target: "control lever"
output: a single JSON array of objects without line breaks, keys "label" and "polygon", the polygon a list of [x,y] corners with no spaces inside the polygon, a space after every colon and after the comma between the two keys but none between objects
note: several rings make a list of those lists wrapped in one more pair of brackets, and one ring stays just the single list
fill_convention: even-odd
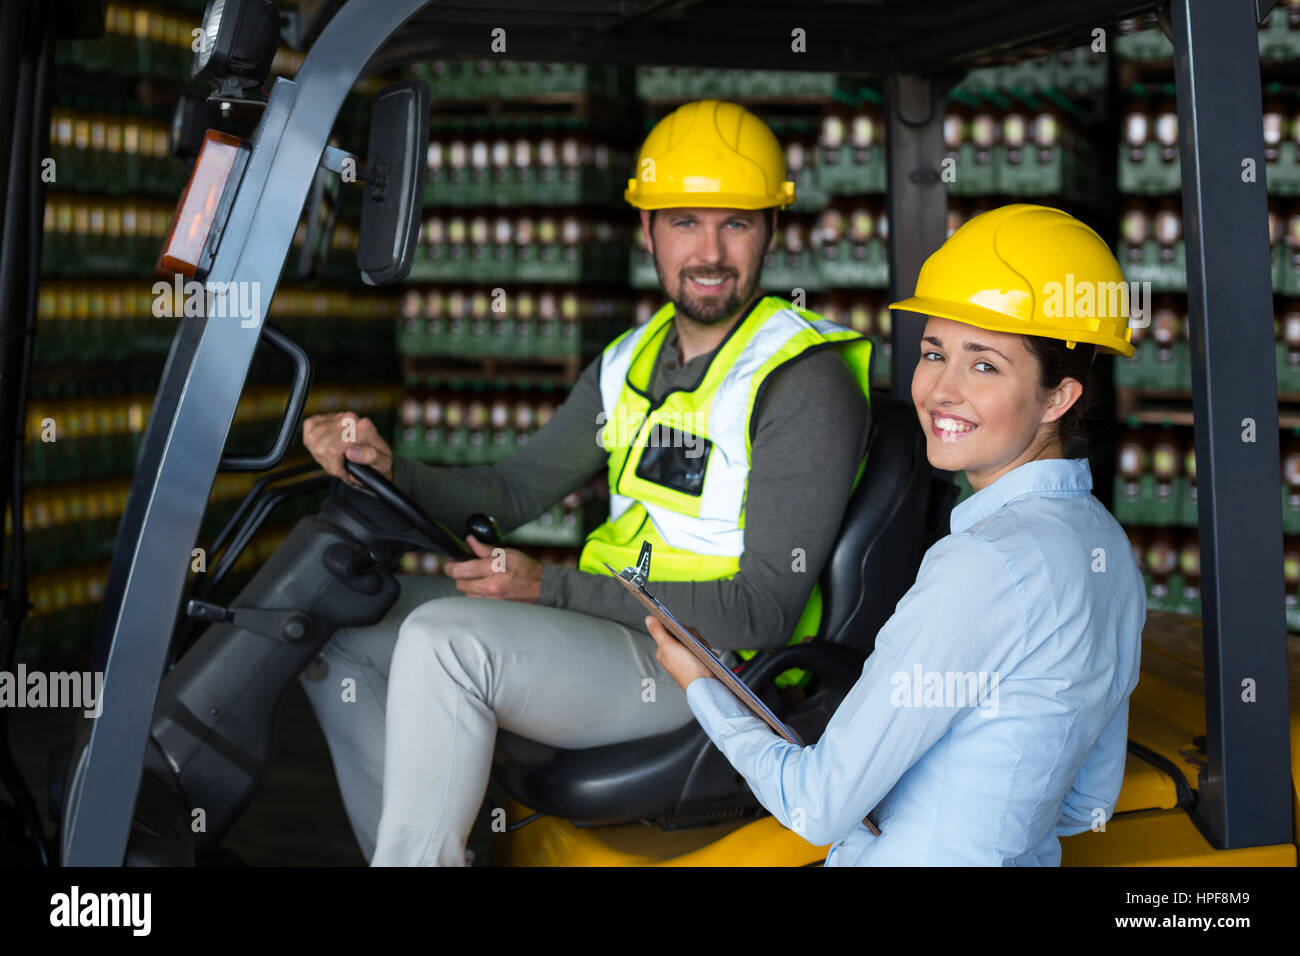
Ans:
[{"label": "control lever", "polygon": [[186,616],[201,622],[212,623],[230,622],[237,627],[274,639],[295,642],[302,640],[310,634],[312,622],[310,616],[300,610],[274,611],[252,608],[231,608],[192,598],[186,605]]},{"label": "control lever", "polygon": [[467,518],[466,531],[466,536],[472,535],[479,541],[491,547],[501,546],[502,542],[502,536],[496,520],[491,516],[481,513],[474,513]]},{"label": "control lever", "polygon": [[392,556],[388,548],[381,544],[368,547],[363,545],[355,547],[341,542],[335,542],[327,547],[322,556],[323,566],[349,588],[368,596],[376,594],[382,589],[383,580],[377,569],[390,561]]}]

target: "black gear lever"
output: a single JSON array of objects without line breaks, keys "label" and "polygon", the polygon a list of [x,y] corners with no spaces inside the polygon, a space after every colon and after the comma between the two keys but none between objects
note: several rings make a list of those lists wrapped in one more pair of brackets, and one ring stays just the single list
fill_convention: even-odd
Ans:
[{"label": "black gear lever", "polygon": [[491,547],[501,546],[502,542],[502,536],[496,520],[491,516],[481,513],[474,513],[469,516],[466,525],[466,536],[472,535],[479,541]]}]

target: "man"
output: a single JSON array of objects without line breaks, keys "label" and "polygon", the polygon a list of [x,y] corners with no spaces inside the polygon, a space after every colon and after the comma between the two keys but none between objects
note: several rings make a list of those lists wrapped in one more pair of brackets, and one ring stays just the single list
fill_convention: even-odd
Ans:
[{"label": "man", "polygon": [[[458,865],[486,789],[497,728],[562,748],[594,747],[663,733],[691,720],[685,697],[658,663],[640,608],[603,567],[633,565],[644,539],[655,545],[650,574],[657,594],[720,651],[772,648],[816,634],[820,607],[819,578],[862,467],[869,424],[869,341],[760,290],[761,260],[773,241],[776,211],[795,201],[778,142],[764,123],[738,105],[710,100],[684,105],[661,121],[648,135],[624,197],[637,208],[668,304],[644,325],[620,335],[586,370],[548,424],[507,461],[493,466],[440,469],[397,458],[366,418],[356,423],[355,442],[343,442],[344,413],[314,416],[304,423],[304,444],[328,472],[341,478],[343,457],[377,468],[445,524],[458,529],[474,511],[490,512],[507,532],[550,507],[603,468],[609,475],[612,517],[589,535],[577,568],[540,564],[513,548],[500,555],[470,537],[477,558],[447,564],[447,577],[403,577],[399,602],[375,627],[338,632],[303,681],[328,740],[353,830],[371,863]],[[356,678],[357,701],[341,703],[338,680]]]}]

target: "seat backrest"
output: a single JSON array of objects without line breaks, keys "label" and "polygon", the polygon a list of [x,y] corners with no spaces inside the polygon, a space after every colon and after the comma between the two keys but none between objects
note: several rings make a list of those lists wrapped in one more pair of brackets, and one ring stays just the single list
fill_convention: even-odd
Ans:
[{"label": "seat backrest", "polygon": [[818,639],[847,644],[867,655],[873,650],[876,634],[892,614],[899,600],[914,582],[923,555],[936,535],[930,530],[937,526],[946,534],[948,515],[957,488],[949,482],[935,481],[926,453],[926,440],[912,405],[877,391],[872,396],[872,422],[864,473],[848,504],[837,540],[820,579],[824,603]]}]

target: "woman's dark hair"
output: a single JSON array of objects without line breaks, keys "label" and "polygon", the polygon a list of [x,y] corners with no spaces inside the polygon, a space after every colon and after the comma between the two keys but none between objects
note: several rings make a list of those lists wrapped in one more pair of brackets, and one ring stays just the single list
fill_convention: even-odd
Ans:
[{"label": "woman's dark hair", "polygon": [[1077,343],[1073,349],[1067,347],[1064,340],[1027,334],[1024,338],[1026,346],[1038,361],[1040,370],[1040,386],[1046,389],[1055,389],[1066,378],[1072,378],[1080,382],[1083,388],[1082,394],[1066,413],[1056,421],[1065,457],[1084,457],[1087,453],[1088,436],[1086,420],[1091,417],[1096,405],[1096,384],[1092,367],[1097,350],[1096,346],[1088,343]]}]

